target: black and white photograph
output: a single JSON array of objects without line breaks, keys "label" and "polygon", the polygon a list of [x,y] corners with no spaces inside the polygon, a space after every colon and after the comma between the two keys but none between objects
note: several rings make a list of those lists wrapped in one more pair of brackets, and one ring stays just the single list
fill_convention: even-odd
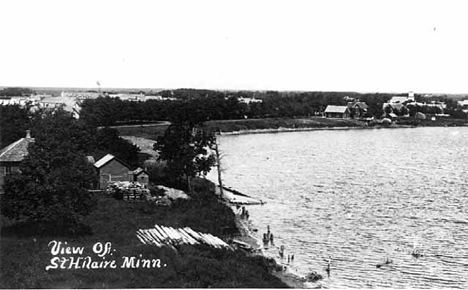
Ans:
[{"label": "black and white photograph", "polygon": [[83,0],[0,0],[0,289],[288,288],[337,289],[468,289],[468,113],[468,6],[466,1],[274,0],[191,0]]}]

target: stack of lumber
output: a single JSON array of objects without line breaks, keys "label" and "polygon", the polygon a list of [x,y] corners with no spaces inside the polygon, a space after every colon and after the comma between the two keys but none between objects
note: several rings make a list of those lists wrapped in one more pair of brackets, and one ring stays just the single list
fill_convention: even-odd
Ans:
[{"label": "stack of lumber", "polygon": [[155,227],[150,229],[139,229],[136,233],[137,238],[144,244],[149,245],[154,245],[159,247],[166,246],[176,249],[175,247],[181,244],[188,244],[192,245],[201,244],[206,244],[216,248],[223,248],[233,250],[233,248],[219,238],[210,234],[197,232],[188,227],[175,229],[171,227],[167,227],[155,225]]}]

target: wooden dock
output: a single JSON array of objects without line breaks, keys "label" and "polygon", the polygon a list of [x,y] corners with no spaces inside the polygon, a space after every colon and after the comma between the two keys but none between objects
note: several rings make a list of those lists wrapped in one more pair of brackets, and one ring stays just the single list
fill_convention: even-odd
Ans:
[{"label": "wooden dock", "polygon": [[[254,205],[263,204],[266,203],[262,201],[251,197],[236,190],[223,186],[223,199],[232,204],[239,205]],[[219,186],[216,186],[216,192],[219,196],[220,190]]]}]

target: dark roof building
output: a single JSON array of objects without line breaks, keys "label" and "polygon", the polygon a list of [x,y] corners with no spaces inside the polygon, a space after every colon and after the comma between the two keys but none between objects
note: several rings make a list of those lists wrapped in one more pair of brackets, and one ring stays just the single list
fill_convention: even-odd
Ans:
[{"label": "dark roof building", "polygon": [[362,118],[367,112],[368,106],[365,102],[361,102],[358,100],[356,101],[350,102],[349,101],[347,105],[353,118]]},{"label": "dark roof building", "polygon": [[349,118],[350,116],[350,111],[348,107],[349,106],[342,106],[328,105],[324,112],[326,117],[333,118]]},{"label": "dark roof building", "polygon": [[0,162],[21,162],[28,154],[28,147],[30,143],[34,142],[35,138],[31,138],[29,130],[28,129],[26,136],[26,137],[22,138],[0,150]]},{"label": "dark roof building", "polygon": [[4,183],[4,179],[6,175],[19,171],[19,167],[24,158],[28,155],[28,146],[36,140],[30,136],[30,132],[29,129],[26,133],[26,137],[20,139],[0,150],[0,192],[2,192],[2,187]]}]

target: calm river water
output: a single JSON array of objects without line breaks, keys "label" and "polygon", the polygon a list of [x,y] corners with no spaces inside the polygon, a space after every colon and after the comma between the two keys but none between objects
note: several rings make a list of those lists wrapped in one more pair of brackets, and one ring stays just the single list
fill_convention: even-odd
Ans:
[{"label": "calm river water", "polygon": [[[268,203],[264,205],[247,206],[253,227],[258,229],[257,237],[261,238],[268,224],[275,237],[275,246],[266,249],[269,255],[277,258],[279,245],[285,245],[285,255],[294,254],[295,258],[290,268],[302,276],[314,270],[326,277],[318,283],[310,283],[310,287],[322,286],[329,288],[373,288],[377,287],[406,288],[468,288],[468,127],[448,128],[379,129],[369,130],[337,130],[226,136],[220,137],[220,149],[223,153],[224,183],[229,186]],[[418,259],[411,254],[417,247],[424,255]],[[325,269],[329,258],[331,259],[331,274],[328,278]],[[388,258],[392,263],[376,268]],[[215,180],[216,172],[211,172],[209,178]]]}]

